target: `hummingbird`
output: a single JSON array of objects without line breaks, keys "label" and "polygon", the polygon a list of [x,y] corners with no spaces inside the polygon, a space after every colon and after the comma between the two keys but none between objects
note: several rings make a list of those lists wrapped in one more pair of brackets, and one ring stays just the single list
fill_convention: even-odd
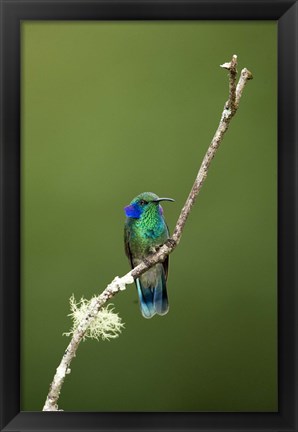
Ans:
[{"label": "hummingbird", "polygon": [[[160,204],[161,201],[175,201],[170,198],[161,198],[151,192],[143,192],[132,200],[129,205],[124,208],[126,216],[124,231],[125,252],[130,262],[132,269],[136,266],[145,258],[152,253],[169,238],[169,232],[168,227],[163,216],[163,209]],[[168,255],[163,263],[158,263],[135,280],[141,312],[144,318],[152,318],[155,314],[164,315],[168,312],[169,307],[166,284],[168,274],[169,260]]]}]

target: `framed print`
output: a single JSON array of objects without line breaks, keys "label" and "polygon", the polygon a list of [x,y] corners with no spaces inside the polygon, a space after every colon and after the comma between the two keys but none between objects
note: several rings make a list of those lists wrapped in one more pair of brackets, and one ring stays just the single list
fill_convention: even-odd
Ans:
[{"label": "framed print", "polygon": [[27,430],[177,430],[297,431],[297,391],[296,204],[297,4],[293,1],[181,2],[125,1],[1,1],[1,294],[1,431]]}]

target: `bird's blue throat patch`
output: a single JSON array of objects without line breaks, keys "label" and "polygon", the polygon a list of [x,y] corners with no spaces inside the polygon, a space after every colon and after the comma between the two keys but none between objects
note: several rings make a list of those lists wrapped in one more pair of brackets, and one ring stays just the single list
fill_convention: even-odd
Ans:
[{"label": "bird's blue throat patch", "polygon": [[138,219],[141,215],[142,212],[140,208],[138,206],[130,205],[129,205],[124,208],[124,211],[127,217],[133,218],[137,218]]}]

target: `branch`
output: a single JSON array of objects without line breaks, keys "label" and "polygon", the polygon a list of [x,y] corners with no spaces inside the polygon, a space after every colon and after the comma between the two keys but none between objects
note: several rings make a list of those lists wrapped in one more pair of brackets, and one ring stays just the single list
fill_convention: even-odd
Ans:
[{"label": "branch", "polygon": [[218,127],[206,153],[191,190],[178,219],[172,237],[167,240],[158,250],[121,278],[117,276],[106,288],[100,295],[92,299],[88,311],[76,329],[57,369],[49,390],[43,411],[58,411],[58,401],[61,389],[66,376],[70,371],[70,365],[83,338],[91,322],[93,321],[104,304],[116,294],[120,291],[125,290],[126,285],[133,283],[135,279],[159,262],[162,262],[176,247],[179,244],[186,221],[205,180],[206,179],[209,167],[230,124],[231,120],[237,111],[243,90],[248,80],[252,79],[252,74],[246,69],[242,70],[237,86],[236,87],[237,69],[237,56],[234,54],[230,63],[224,63],[221,67],[227,69],[229,73],[229,98],[225,104],[221,118]]}]

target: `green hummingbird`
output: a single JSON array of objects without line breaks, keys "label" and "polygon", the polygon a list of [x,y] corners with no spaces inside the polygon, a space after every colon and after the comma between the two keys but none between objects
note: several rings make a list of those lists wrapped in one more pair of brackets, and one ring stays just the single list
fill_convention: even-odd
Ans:
[{"label": "green hummingbird", "polygon": [[[132,268],[136,266],[145,258],[153,252],[157,246],[162,245],[169,237],[169,231],[163,215],[163,209],[159,203],[162,201],[175,201],[170,198],[160,198],[155,194],[151,192],[144,192],[133,199],[129,205],[124,208],[126,219],[124,231],[125,251]],[[168,312],[169,308],[166,284],[168,273],[169,259],[168,255],[163,263],[158,263],[135,280],[136,284],[141,312],[145,318],[152,318],[155,314],[164,315]]]}]

